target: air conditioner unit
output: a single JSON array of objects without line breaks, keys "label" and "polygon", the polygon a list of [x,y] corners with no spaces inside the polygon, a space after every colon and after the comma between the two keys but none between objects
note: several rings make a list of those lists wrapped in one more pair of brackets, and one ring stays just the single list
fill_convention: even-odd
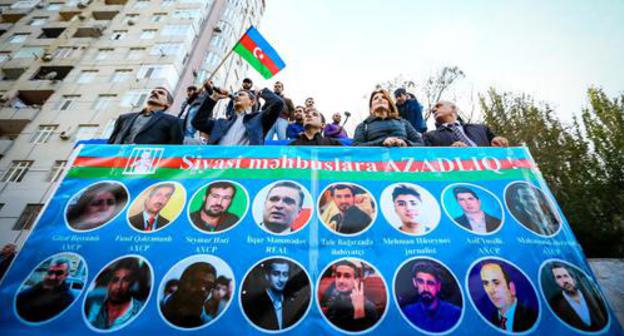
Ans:
[{"label": "air conditioner unit", "polygon": [[42,57],[42,59],[44,62],[48,62],[52,61],[53,57],[52,54],[48,53],[44,53]]},{"label": "air conditioner unit", "polygon": [[68,140],[72,138],[74,131],[73,133],[72,127],[68,127],[68,128],[60,133],[59,136],[62,140]]},{"label": "air conditioner unit", "polygon": [[80,21],[83,21],[87,18],[82,14],[81,14],[77,16]]}]

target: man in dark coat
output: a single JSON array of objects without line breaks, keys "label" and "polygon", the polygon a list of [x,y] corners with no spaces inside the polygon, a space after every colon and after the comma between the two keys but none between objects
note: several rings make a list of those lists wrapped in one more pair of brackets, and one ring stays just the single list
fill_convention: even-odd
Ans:
[{"label": "man in dark coat", "polygon": [[343,144],[335,138],[326,137],[321,134],[325,123],[325,117],[313,107],[309,107],[304,109],[303,116],[304,131],[294,140],[288,146],[342,146]]},{"label": "man in dark coat", "polygon": [[487,126],[480,124],[463,124],[458,119],[457,108],[455,104],[447,101],[440,101],[431,109],[435,117],[437,128],[436,130],[425,133],[423,137],[426,146],[436,146],[469,147],[485,146],[504,147],[508,147],[508,141],[505,137],[495,136]]},{"label": "man in dark coat", "polygon": [[170,223],[170,220],[159,214],[168,203],[176,188],[174,184],[170,183],[164,183],[156,186],[151,189],[144,202],[143,211],[129,218],[130,224],[138,230],[145,232],[150,232],[160,230]]},{"label": "man in dark coat", "polygon": [[472,189],[465,187],[457,187],[453,189],[453,193],[457,202],[463,211],[463,215],[453,218],[456,222],[465,228],[473,232],[483,234],[495,231],[501,223],[500,219],[485,213],[482,209],[482,204],[480,198]]},{"label": "man in dark coat", "polygon": [[19,316],[29,322],[41,322],[49,320],[59,314],[70,306],[74,301],[75,297],[71,290],[69,283],[65,282],[69,275],[70,265],[70,260],[63,258],[58,258],[50,262],[46,273],[42,281],[29,288],[24,290],[18,294],[16,302],[16,309]]},{"label": "man in dark coat", "polygon": [[257,98],[251,90],[240,90],[234,96],[234,113],[226,118],[214,119],[213,111],[217,101],[228,97],[228,92],[224,90],[211,88],[210,94],[202,103],[192,123],[196,129],[209,135],[206,144],[215,145],[263,145],[267,133],[279,116],[283,109],[284,101],[277,95],[266,88],[258,93],[265,101],[264,109],[256,111]]},{"label": "man in dark coat", "polygon": [[173,103],[173,97],[169,91],[163,87],[156,87],[151,92],[147,102],[142,111],[121,115],[115,123],[114,129],[108,140],[108,144],[182,144],[183,140],[183,136],[181,123],[179,119],[172,115],[165,113],[166,109]]},{"label": "man in dark coat", "polygon": [[205,232],[220,232],[229,228],[236,224],[239,220],[238,216],[229,212],[228,211],[232,202],[236,194],[236,188],[231,182],[219,181],[211,184],[207,187],[204,197],[204,202],[199,210],[190,213],[190,218],[193,224],[199,229]]},{"label": "man in dark coat", "polygon": [[573,327],[584,331],[593,332],[599,331],[605,327],[608,321],[608,317],[605,305],[596,293],[592,293],[579,285],[576,278],[566,265],[559,263],[553,263],[550,269],[554,280],[560,290],[548,300],[550,305],[559,318]]},{"label": "man in dark coat", "polygon": [[406,120],[420,133],[426,132],[427,128],[426,123],[424,119],[422,114],[423,108],[422,106],[415,97],[411,97],[404,88],[400,88],[395,90],[394,94],[396,99],[396,104],[399,111],[400,116]]}]

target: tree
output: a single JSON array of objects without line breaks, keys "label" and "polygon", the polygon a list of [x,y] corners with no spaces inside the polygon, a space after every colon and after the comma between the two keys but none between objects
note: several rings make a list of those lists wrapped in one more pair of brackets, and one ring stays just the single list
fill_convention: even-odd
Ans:
[{"label": "tree", "polygon": [[582,114],[583,125],[579,124],[578,119],[574,119],[572,125],[567,126],[557,119],[554,112],[547,104],[537,105],[530,96],[507,93],[498,93],[495,89],[491,89],[484,95],[480,95],[480,103],[486,123],[498,134],[507,137],[512,144],[525,144],[528,148],[587,254],[594,257],[619,256],[624,255],[624,226],[623,219],[624,189],[622,182],[624,131],[622,99],[611,101],[600,90],[592,89],[588,91],[591,107],[584,110]]}]

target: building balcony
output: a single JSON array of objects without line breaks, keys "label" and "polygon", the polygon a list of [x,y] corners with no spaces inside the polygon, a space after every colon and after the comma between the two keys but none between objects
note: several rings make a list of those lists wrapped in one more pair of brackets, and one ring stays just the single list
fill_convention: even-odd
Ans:
[{"label": "building balcony", "polygon": [[32,108],[26,107],[22,108],[4,107],[0,109],[0,136],[4,136],[13,139],[19,135],[29,122],[33,120],[40,111],[40,108]]},{"label": "building balcony", "polygon": [[13,144],[14,142],[14,140],[7,138],[5,139],[0,139],[0,158],[1,158],[6,154]]}]

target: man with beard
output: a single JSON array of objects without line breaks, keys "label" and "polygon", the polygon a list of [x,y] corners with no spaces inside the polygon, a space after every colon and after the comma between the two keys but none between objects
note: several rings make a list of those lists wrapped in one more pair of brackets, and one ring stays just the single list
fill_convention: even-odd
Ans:
[{"label": "man with beard", "polygon": [[600,330],[607,324],[607,313],[604,304],[594,295],[583,288],[579,287],[576,279],[565,265],[560,263],[553,263],[551,270],[554,281],[561,290],[549,299],[549,303],[553,310],[562,320],[575,328],[586,331],[592,332]]},{"label": "man with beard", "polygon": [[[372,206],[370,200],[362,199],[361,202],[356,201],[355,188],[348,184],[336,184],[331,190],[332,199],[340,212],[329,219],[329,227],[335,229],[338,233],[351,234],[359,233],[371,224],[372,220],[370,212],[372,212]],[[367,209],[367,212],[363,211],[361,208]]]},{"label": "man with beard", "polygon": [[205,311],[204,306],[210,293],[215,285],[216,273],[214,266],[206,262],[197,262],[187,267],[183,272],[180,280],[178,289],[170,295],[164,298],[161,307],[163,315],[169,322],[179,327],[186,328],[196,328],[212,320],[212,316],[209,316]]},{"label": "man with beard", "polygon": [[499,263],[489,261],[481,266],[480,275],[483,287],[491,303],[496,307],[496,311],[488,318],[490,322],[500,329],[510,332],[523,332],[529,330],[533,325],[537,319],[537,312],[532,308],[524,305],[518,300],[516,288],[515,284],[509,275]]},{"label": "man with beard", "polygon": [[510,198],[507,203],[511,205],[510,209],[512,214],[516,217],[519,222],[530,230],[538,234],[545,235],[551,235],[557,232],[561,224],[542,192],[538,189],[528,184],[522,183],[513,185],[509,190]]},{"label": "man with beard", "polygon": [[403,311],[406,317],[416,326],[430,332],[443,332],[452,328],[457,322],[461,315],[461,309],[458,307],[440,298],[440,294],[443,289],[443,274],[438,265],[428,260],[423,260],[415,263],[412,267],[412,284],[417,293],[416,302],[410,304],[404,307]]},{"label": "man with beard", "polygon": [[122,115],[116,120],[113,132],[108,140],[109,144],[183,144],[183,134],[180,120],[174,116],[164,112],[173,104],[173,97],[169,91],[163,87],[155,87],[151,92],[145,106],[142,111]]},{"label": "man with beard", "polygon": [[463,227],[473,232],[483,234],[489,233],[496,230],[501,223],[501,220],[486,213],[482,209],[482,204],[480,198],[474,191],[469,188],[463,187],[457,187],[453,189],[453,193],[458,204],[463,210],[463,215],[453,219]]},{"label": "man with beard", "polygon": [[138,230],[145,232],[151,232],[159,230],[169,224],[170,220],[160,215],[161,210],[167,205],[176,188],[174,184],[170,183],[164,183],[156,186],[150,190],[148,196],[144,202],[144,207],[143,211],[129,218],[131,225]]},{"label": "man with beard", "polygon": [[229,228],[239,221],[239,217],[231,213],[227,212],[236,193],[236,188],[232,183],[226,182],[216,182],[209,185],[206,190],[202,207],[198,210],[190,214],[190,218],[193,224],[202,231],[209,232],[220,232]]},{"label": "man with beard", "polygon": [[363,280],[357,270],[356,265],[346,260],[341,260],[336,263],[333,275],[333,283],[325,293],[321,299],[321,308],[325,315],[331,323],[343,330],[354,332],[364,331],[374,325],[378,321],[379,316],[374,304],[365,297]]},{"label": "man with beard", "polygon": [[295,220],[301,212],[305,195],[302,189],[295,183],[285,181],[274,184],[267,194],[264,204],[263,217],[263,222],[258,225],[265,228],[269,231],[276,234],[288,234],[294,232],[292,226]]},{"label": "man with beard", "polygon": [[309,294],[310,289],[308,284],[304,287],[286,289],[292,276],[292,271],[293,265],[287,260],[278,258],[274,258],[262,264],[262,278],[263,284],[260,290],[255,290],[249,295],[243,296],[242,305],[246,315],[251,321],[259,327],[271,331],[287,329],[299,321],[304,314],[309,304],[310,299]]},{"label": "man with beard", "polygon": [[63,258],[58,258],[51,261],[42,281],[29,288],[24,290],[18,294],[16,301],[16,309],[19,316],[29,322],[42,322],[52,318],[66,309],[74,302],[75,296],[71,291],[70,286],[66,281],[69,274],[70,264],[69,259]]},{"label": "man with beard", "polygon": [[291,140],[295,139],[304,132],[304,123],[303,125],[304,117],[304,112],[305,108],[301,106],[296,106],[294,113],[294,122],[288,125],[286,132],[287,138]]},{"label": "man with beard", "polygon": [[111,266],[111,275],[107,287],[107,292],[105,297],[88,297],[85,306],[85,312],[88,320],[94,328],[105,330],[114,329],[122,326],[127,323],[137,315],[143,306],[143,302],[134,298],[132,293],[132,289],[138,281],[139,267],[136,258],[126,258],[117,262]]},{"label": "man with beard", "polygon": [[339,141],[333,138],[324,137],[321,133],[325,121],[324,116],[313,107],[305,109],[303,122],[304,126],[304,131],[293,141],[288,146],[342,146],[343,144]]}]

